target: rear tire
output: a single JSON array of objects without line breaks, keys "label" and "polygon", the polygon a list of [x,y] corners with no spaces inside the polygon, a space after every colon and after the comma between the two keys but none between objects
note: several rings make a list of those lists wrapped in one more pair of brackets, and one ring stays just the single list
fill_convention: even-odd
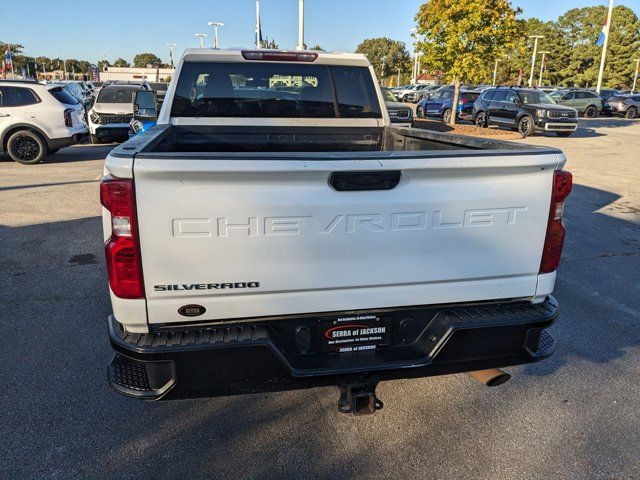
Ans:
[{"label": "rear tire", "polygon": [[424,118],[424,111],[423,107],[419,106],[418,106],[416,110],[416,117],[419,118]]},{"label": "rear tire", "polygon": [[443,120],[445,124],[449,124],[451,119],[452,112],[451,109],[446,109],[443,113]]},{"label": "rear tire", "polygon": [[596,116],[597,112],[597,110],[595,106],[590,106],[585,109],[584,116],[586,118],[593,118]]},{"label": "rear tire", "polygon": [[524,116],[520,118],[517,124],[517,130],[520,135],[525,138],[533,134],[534,130],[534,125],[532,117],[528,115],[524,115]]},{"label": "rear tire", "polygon": [[92,144],[101,144],[102,142],[100,138],[93,134],[90,134],[90,139]]},{"label": "rear tire", "polygon": [[559,137],[565,137],[565,138],[570,136],[574,132],[556,132],[556,135]]},{"label": "rear tire", "polygon": [[474,123],[477,127],[484,128],[488,128],[488,125],[486,113],[483,111],[481,111],[476,114],[474,121]]},{"label": "rear tire", "polygon": [[633,119],[636,118],[637,114],[637,111],[636,107],[630,107],[625,114],[625,118],[629,119]]},{"label": "rear tire", "polygon": [[21,164],[30,165],[38,163],[44,160],[47,154],[47,147],[43,138],[39,135],[29,130],[19,130],[11,135],[7,142],[7,152],[11,159]]}]

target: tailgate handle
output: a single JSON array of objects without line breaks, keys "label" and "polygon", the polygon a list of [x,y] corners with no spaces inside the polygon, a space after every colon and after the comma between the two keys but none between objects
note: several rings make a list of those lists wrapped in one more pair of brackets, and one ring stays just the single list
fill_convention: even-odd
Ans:
[{"label": "tailgate handle", "polygon": [[391,190],[397,186],[399,182],[401,173],[400,171],[359,171],[355,172],[333,172],[330,177],[329,184],[337,191],[360,191],[383,190]]}]

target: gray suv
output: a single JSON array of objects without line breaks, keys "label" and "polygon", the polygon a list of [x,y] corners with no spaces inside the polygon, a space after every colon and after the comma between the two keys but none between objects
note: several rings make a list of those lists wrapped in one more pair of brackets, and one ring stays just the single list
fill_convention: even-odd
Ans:
[{"label": "gray suv", "polygon": [[610,112],[615,115],[621,115],[628,119],[632,119],[637,117],[640,110],[640,94],[633,94],[629,95],[618,95],[608,99],[606,103]]}]

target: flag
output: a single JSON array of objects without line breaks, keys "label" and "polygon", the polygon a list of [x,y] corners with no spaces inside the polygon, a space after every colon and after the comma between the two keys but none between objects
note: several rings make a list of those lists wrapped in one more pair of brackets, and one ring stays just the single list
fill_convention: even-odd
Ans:
[{"label": "flag", "polygon": [[11,53],[10,48],[8,45],[5,52],[5,69],[8,70],[13,68],[12,63],[12,57]]},{"label": "flag", "polygon": [[604,44],[605,40],[608,35],[609,31],[609,27],[606,18],[602,28],[602,29],[595,43],[597,46],[602,47]]}]

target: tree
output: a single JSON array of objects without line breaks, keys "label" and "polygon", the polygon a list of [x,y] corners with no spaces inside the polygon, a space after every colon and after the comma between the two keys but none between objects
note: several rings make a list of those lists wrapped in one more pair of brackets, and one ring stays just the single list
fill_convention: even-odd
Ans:
[{"label": "tree", "polygon": [[361,53],[366,55],[373,66],[377,75],[379,75],[381,80],[397,73],[398,71],[405,72],[410,64],[410,57],[404,42],[398,41],[385,37],[377,38],[367,39],[358,45],[356,52]]},{"label": "tree", "polygon": [[106,68],[112,65],[110,63],[108,60],[100,60],[99,62],[98,60],[97,66],[99,71],[106,71]]},{"label": "tree", "polygon": [[[569,44],[571,49],[570,61],[566,62],[560,72],[566,82],[578,85],[596,85],[602,49],[594,44],[607,13],[607,8],[603,6],[596,6],[577,9],[572,9],[568,11],[558,19],[558,27]],[[629,8],[625,6],[616,6],[613,12],[606,66],[603,75],[603,85],[614,87],[629,85],[632,80],[635,63],[640,47],[640,21],[635,13]]]},{"label": "tree", "polygon": [[319,51],[325,51],[320,45],[316,44],[316,45],[310,48],[310,50]]},{"label": "tree", "polygon": [[[523,38],[524,22],[515,18],[522,10],[512,8],[510,0],[466,0],[462,3],[448,0],[430,0],[421,6],[416,16],[417,33],[424,36],[423,40],[418,42],[417,49],[422,52],[423,61],[432,68],[444,71],[448,78],[452,80],[454,85],[453,105],[457,107],[461,82],[480,83],[490,75],[496,58],[500,57],[514,48]],[[451,116],[450,124],[455,125],[455,109]]]},{"label": "tree", "polygon": [[116,67],[130,67],[130,64],[126,60],[122,58],[118,58],[114,63],[113,66]]},{"label": "tree", "polygon": [[162,63],[161,59],[152,53],[143,53],[135,56],[133,60],[134,67],[139,68],[146,68],[149,64],[153,67],[159,67]]}]

